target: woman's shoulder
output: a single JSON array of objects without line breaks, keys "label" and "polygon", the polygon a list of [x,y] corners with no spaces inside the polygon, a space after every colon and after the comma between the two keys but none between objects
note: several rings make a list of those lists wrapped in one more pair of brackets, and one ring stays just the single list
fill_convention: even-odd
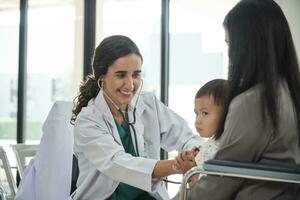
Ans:
[{"label": "woman's shoulder", "polygon": [[[250,109],[256,108],[260,109],[262,107],[257,105],[261,105],[263,96],[262,98],[261,94],[262,95],[261,89],[262,91],[262,85],[260,84],[258,84],[254,86],[245,91],[238,95],[234,98],[233,99],[230,104],[230,107],[241,107],[239,106],[247,107],[252,108]],[[282,99],[286,101],[290,100],[289,90],[285,81],[280,81],[278,85],[278,98],[282,100]]]},{"label": "woman's shoulder", "polygon": [[232,108],[238,107],[242,107],[245,109],[250,108],[248,109],[258,108],[261,103],[260,93],[261,87],[260,85],[257,85],[245,91],[238,95],[231,101],[230,106]]}]

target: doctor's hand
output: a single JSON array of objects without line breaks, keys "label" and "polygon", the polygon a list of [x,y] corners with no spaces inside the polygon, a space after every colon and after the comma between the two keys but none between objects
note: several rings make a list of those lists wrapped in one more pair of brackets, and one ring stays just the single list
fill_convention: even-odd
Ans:
[{"label": "doctor's hand", "polygon": [[194,150],[190,150],[188,151],[184,151],[177,155],[177,157],[175,159],[177,167],[184,173],[185,173],[190,169],[195,166],[196,166],[195,158],[195,154]]}]

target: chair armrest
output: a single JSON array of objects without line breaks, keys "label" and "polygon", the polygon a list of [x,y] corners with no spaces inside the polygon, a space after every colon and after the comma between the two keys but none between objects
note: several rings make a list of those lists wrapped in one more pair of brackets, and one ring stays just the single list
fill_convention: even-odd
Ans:
[{"label": "chair armrest", "polygon": [[252,179],[262,180],[275,181],[293,183],[300,183],[300,166],[294,165],[293,166],[289,165],[275,165],[258,163],[242,162],[238,161],[218,160],[209,160],[203,163],[203,168],[205,171],[225,173],[222,175],[227,176],[238,177]]},{"label": "chair armrest", "polygon": [[300,183],[300,166],[294,165],[293,166],[289,165],[275,165],[256,163],[222,160],[209,160],[204,163],[202,167],[195,167],[190,170],[183,176],[182,183],[180,189],[180,199],[185,200],[187,192],[187,184],[191,176],[198,174],[217,175],[222,176],[237,177],[241,178],[261,180],[270,181],[284,182],[291,183]]}]

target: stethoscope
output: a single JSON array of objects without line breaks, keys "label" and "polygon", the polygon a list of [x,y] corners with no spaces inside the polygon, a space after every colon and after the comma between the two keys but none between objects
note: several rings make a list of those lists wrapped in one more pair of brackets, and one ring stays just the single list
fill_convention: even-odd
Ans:
[{"label": "stethoscope", "polygon": [[[113,105],[118,111],[121,115],[125,123],[126,122],[128,124],[131,129],[132,130],[133,130],[135,143],[136,149],[136,153],[138,158],[140,154],[139,154],[137,138],[136,129],[135,131],[134,125],[136,122],[136,106],[140,96],[140,93],[142,89],[143,83],[143,79],[141,79],[141,84],[138,90],[137,98],[136,99],[133,110],[133,120],[134,121],[130,122],[126,119],[125,114],[126,111],[122,111],[122,109],[118,106],[117,105],[109,96],[105,91],[100,83],[99,84],[100,78],[97,82],[98,86],[102,91],[103,93],[107,98]],[[163,181],[166,182],[177,184],[181,184],[181,182],[172,181],[165,178],[162,178]],[[128,106],[130,106],[129,104]]]},{"label": "stethoscope", "polygon": [[[133,121],[131,122],[128,121],[125,116],[126,111],[123,111],[109,96],[105,91],[102,85],[102,84],[98,83],[102,80],[99,79],[97,82],[98,86],[102,91],[103,93],[107,98],[113,105],[118,111],[121,115],[125,123],[127,123],[131,129],[132,131],[133,129],[135,143],[136,149],[136,156],[138,157],[140,156],[138,147],[137,136],[136,131],[134,125],[136,122],[136,106],[139,99],[140,93],[142,89],[143,85],[143,79],[141,79],[141,84],[138,90],[137,98],[136,99],[133,109]],[[130,106],[129,104],[128,106]]]}]

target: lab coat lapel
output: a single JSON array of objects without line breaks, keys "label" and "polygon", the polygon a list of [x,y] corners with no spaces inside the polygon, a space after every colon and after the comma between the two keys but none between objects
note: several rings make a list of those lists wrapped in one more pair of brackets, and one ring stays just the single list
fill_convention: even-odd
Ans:
[{"label": "lab coat lapel", "polygon": [[96,107],[99,109],[100,113],[102,113],[103,117],[104,120],[106,124],[111,132],[109,133],[113,135],[115,141],[121,145],[122,145],[122,143],[119,135],[118,130],[116,126],[115,121],[111,112],[109,108],[105,99],[104,100],[103,92],[101,89],[96,97],[94,102]]}]

